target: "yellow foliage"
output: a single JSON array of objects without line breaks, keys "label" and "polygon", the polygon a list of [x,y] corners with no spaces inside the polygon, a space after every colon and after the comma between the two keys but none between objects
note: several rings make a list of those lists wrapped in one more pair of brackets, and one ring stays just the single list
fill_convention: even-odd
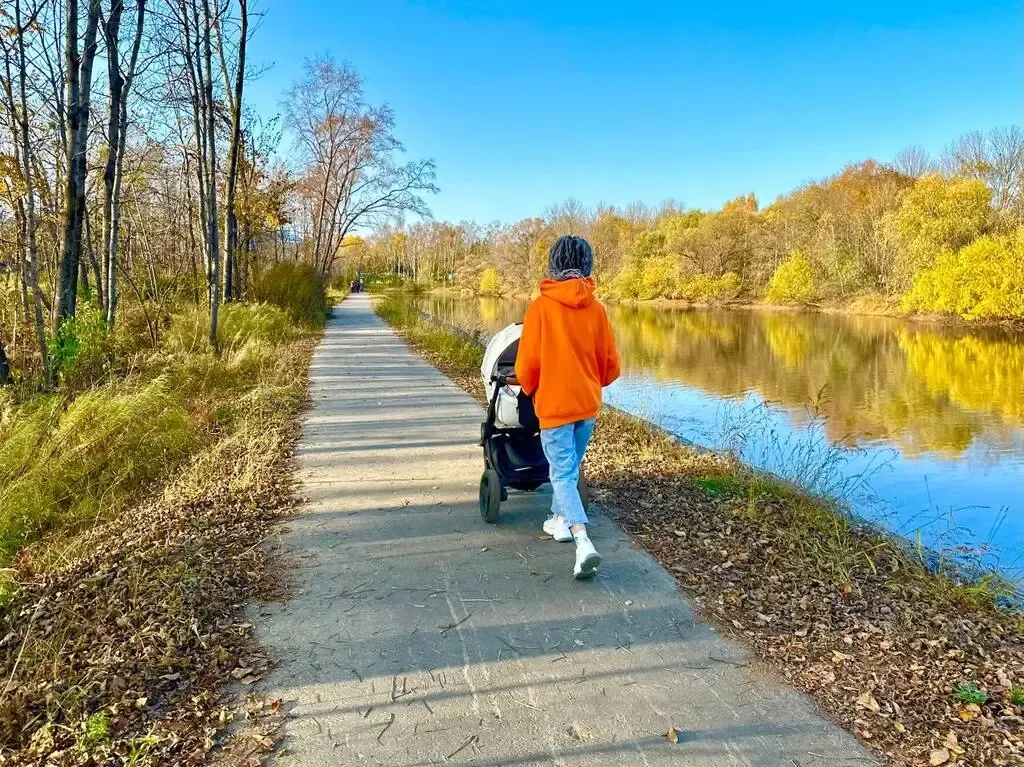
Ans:
[{"label": "yellow foliage", "polygon": [[639,274],[639,283],[636,289],[636,297],[641,300],[647,300],[670,297],[674,289],[678,267],[677,259],[669,254],[647,259],[643,264]]},{"label": "yellow foliage", "polygon": [[489,267],[483,271],[480,278],[479,291],[481,295],[497,296],[501,294],[501,282],[500,277],[497,271],[494,267]]},{"label": "yellow foliage", "polygon": [[956,251],[946,251],[939,256],[934,266],[916,274],[911,288],[903,298],[902,307],[905,311],[938,312],[958,315],[969,320],[988,318],[1024,318],[1024,226],[1012,234],[1000,237],[983,237]]},{"label": "yellow foliage", "polygon": [[729,272],[717,278],[706,274],[699,274],[688,280],[683,281],[678,288],[678,293],[680,297],[696,301],[719,301],[732,299],[738,296],[742,288],[740,276],[734,272]]},{"label": "yellow foliage", "polygon": [[981,180],[959,178],[947,179],[937,174],[930,174],[920,179],[902,197],[899,209],[887,220],[887,226],[898,247],[898,277],[907,285],[921,269],[932,267],[942,252],[962,248],[982,233],[990,215],[991,190]]},{"label": "yellow foliage", "polygon": [[780,303],[806,303],[814,300],[817,294],[815,286],[813,266],[805,255],[798,251],[794,251],[787,260],[778,266],[769,283],[766,295],[768,301]]}]

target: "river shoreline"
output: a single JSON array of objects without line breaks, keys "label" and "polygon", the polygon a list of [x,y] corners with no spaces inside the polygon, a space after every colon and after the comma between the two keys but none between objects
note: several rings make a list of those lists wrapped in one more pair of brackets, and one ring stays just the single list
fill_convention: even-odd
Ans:
[{"label": "river shoreline", "polygon": [[[1021,615],[996,607],[990,583],[959,584],[932,572],[902,548],[870,528],[860,526],[804,494],[706,452],[692,450],[632,416],[606,410],[600,422],[585,466],[601,511],[614,519],[674,575],[705,616],[725,633],[748,643],[766,665],[812,696],[830,715],[853,731],[888,764],[924,765],[947,749],[949,763],[1014,764],[1024,757],[1024,627]],[[417,320],[389,318],[406,340],[463,388],[480,398],[480,385],[471,340]],[[975,691],[986,700],[980,706],[966,701]]]},{"label": "river shoreline", "polygon": [[[871,294],[854,298],[847,301],[810,304],[784,304],[772,303],[757,299],[740,299],[720,301],[693,301],[681,299],[622,300],[602,296],[601,300],[608,304],[627,307],[645,307],[675,310],[700,310],[715,309],[792,314],[821,314],[854,317],[867,317],[895,319],[928,326],[964,330],[1000,330],[1013,333],[1024,333],[1024,318],[966,320],[955,315],[934,313],[923,314],[901,312],[897,302],[878,295]],[[521,293],[503,293],[499,295],[483,295],[467,289],[438,287],[423,291],[428,295],[445,295],[466,298],[530,300],[536,295]]]}]

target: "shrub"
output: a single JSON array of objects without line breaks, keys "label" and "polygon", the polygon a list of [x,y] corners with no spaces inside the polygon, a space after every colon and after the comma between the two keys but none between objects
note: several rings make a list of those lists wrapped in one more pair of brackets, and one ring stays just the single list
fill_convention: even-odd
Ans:
[{"label": "shrub", "polygon": [[63,321],[50,343],[51,358],[54,370],[66,388],[73,389],[83,388],[102,379],[110,365],[113,355],[113,339],[108,333],[102,312],[98,305],[87,300],[77,309],[76,316]]},{"label": "shrub", "polygon": [[326,284],[324,278],[311,266],[302,262],[287,261],[278,263],[259,273],[253,281],[250,291],[251,298],[256,301],[275,305],[286,311],[295,322],[314,328],[324,327],[329,311],[326,294]]},{"label": "shrub", "polygon": [[619,271],[610,282],[606,292],[609,298],[621,300],[638,300],[642,273],[638,265],[631,263],[626,263]]},{"label": "shrub", "polygon": [[807,257],[798,251],[794,251],[789,258],[778,266],[769,283],[766,294],[766,299],[771,302],[782,303],[807,303],[813,301],[817,296],[814,278],[814,269]]},{"label": "shrub", "polygon": [[679,295],[683,298],[695,301],[712,302],[732,299],[739,295],[742,285],[739,276],[733,272],[729,272],[717,278],[702,273],[682,282],[678,289]]},{"label": "shrub", "polygon": [[885,219],[883,227],[897,246],[896,272],[895,279],[900,287],[906,288],[920,270],[932,267],[943,252],[954,251],[965,246],[981,234],[990,216],[991,189],[980,179],[954,178],[947,179],[937,173],[921,177],[902,197],[900,207]]},{"label": "shrub", "polygon": [[936,312],[954,314],[969,320],[988,318],[1024,318],[1024,227],[1012,234],[1000,237],[982,237],[958,251],[948,251],[941,254],[934,265],[916,274],[910,289],[903,297],[901,306],[904,311]]},{"label": "shrub", "polygon": [[482,295],[493,296],[497,296],[501,294],[501,280],[497,270],[493,267],[487,267],[480,276],[479,293]]},{"label": "shrub", "polygon": [[636,287],[637,297],[641,300],[670,297],[674,292],[677,281],[678,269],[678,259],[670,254],[647,259],[643,264],[639,272],[639,283]]}]

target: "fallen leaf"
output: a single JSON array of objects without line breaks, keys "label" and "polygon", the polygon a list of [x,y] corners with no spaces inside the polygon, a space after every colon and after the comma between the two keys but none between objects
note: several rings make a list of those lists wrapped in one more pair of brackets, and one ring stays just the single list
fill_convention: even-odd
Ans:
[{"label": "fallen leaf", "polygon": [[936,767],[948,763],[951,757],[950,753],[945,747],[940,749],[932,750],[929,757],[929,763],[930,767]]},{"label": "fallen leaf", "polygon": [[676,728],[672,727],[666,732],[666,737],[669,742],[677,744],[682,742],[682,732]]},{"label": "fallen leaf", "polygon": [[231,673],[231,677],[237,680],[247,676],[253,673],[253,668],[237,667]]},{"label": "fallen leaf", "polygon": [[261,747],[267,750],[273,749],[274,744],[272,739],[261,733],[254,731],[250,732],[251,738],[257,742]]},{"label": "fallen leaf", "polygon": [[894,728],[898,733],[902,734],[906,732],[906,727],[901,722],[897,722],[894,724]]},{"label": "fallen leaf", "polygon": [[271,711],[276,713],[280,708],[283,702],[283,699],[279,698],[274,700],[270,703],[270,707]]},{"label": "fallen leaf", "polygon": [[632,600],[625,600],[624,604],[626,605],[624,606],[630,606],[634,603],[633,602]]},{"label": "fallen leaf", "polygon": [[874,696],[869,692],[865,692],[857,698],[856,703],[858,707],[869,710],[876,713],[880,710],[880,706]]},{"label": "fallen leaf", "polygon": [[849,661],[853,660],[853,656],[834,650],[833,653],[833,662],[838,664],[845,661]]}]

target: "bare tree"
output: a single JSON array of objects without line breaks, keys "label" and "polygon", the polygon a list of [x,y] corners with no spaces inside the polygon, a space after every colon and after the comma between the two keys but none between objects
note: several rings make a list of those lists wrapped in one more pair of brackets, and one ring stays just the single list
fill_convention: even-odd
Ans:
[{"label": "bare tree", "polygon": [[1019,220],[1024,218],[1024,129],[1016,125],[1005,128],[995,128],[987,134],[977,131],[965,134],[947,148],[943,158],[944,169],[950,174],[981,179],[989,186],[993,194],[992,204],[996,209],[1012,215]]},{"label": "bare tree", "polygon": [[298,191],[304,199],[304,207],[313,263],[321,273],[328,274],[337,260],[343,239],[360,226],[380,226],[407,212],[425,216],[430,214],[422,194],[436,192],[434,163],[430,159],[397,164],[394,157],[404,149],[394,135],[394,114],[388,106],[372,107],[365,102],[360,76],[347,65],[337,65],[329,58],[317,58],[306,62],[304,76],[288,92],[285,104],[286,123],[293,133],[303,166],[303,179]]},{"label": "bare tree", "polygon": [[[31,289],[36,339],[42,363],[44,381],[47,388],[53,383],[46,339],[46,329],[43,311],[43,296],[39,281],[35,180],[35,170],[30,158],[29,115],[26,79],[27,63],[25,41],[25,33],[34,23],[41,7],[37,4],[23,24],[21,9],[21,0],[15,0],[14,13],[14,31],[17,39],[18,57],[18,99],[15,105],[12,91],[8,90],[9,107],[13,118],[16,114],[17,132],[15,143],[19,148],[20,168],[25,188],[23,221],[24,229],[23,285],[25,294]],[[5,56],[8,89],[12,81],[9,56]]]},{"label": "bare tree", "polygon": [[65,26],[66,34],[68,141],[67,145],[63,231],[63,243],[60,268],[60,288],[58,304],[58,323],[75,316],[86,197],[87,145],[93,65],[97,48],[97,34],[102,0],[89,0],[82,49],[79,53],[79,0],[68,0]]},{"label": "bare tree", "polygon": [[248,33],[248,0],[239,0],[239,30],[236,68],[233,87],[228,74],[221,23],[216,23],[217,46],[230,115],[230,131],[225,201],[225,226],[223,268],[223,295],[225,302],[233,299],[238,278],[236,267],[238,248],[238,223],[235,205],[239,154],[242,142],[241,129],[242,102],[245,78],[246,52]]},{"label": "bare tree", "polygon": [[136,0],[135,32],[127,67],[122,68],[119,46],[120,27],[124,4],[123,0],[114,0],[104,25],[104,36],[107,48],[108,78],[108,92],[107,153],[103,177],[104,184],[102,245],[104,285],[98,285],[101,305],[105,302],[107,326],[112,328],[115,323],[118,295],[117,275],[121,212],[121,194],[124,156],[128,123],[128,98],[135,74],[143,36],[147,0]]},{"label": "bare tree", "polygon": [[212,70],[213,49],[210,32],[215,19],[208,0],[177,0],[176,9],[180,46],[192,115],[196,157],[195,171],[198,184],[199,206],[206,265],[208,300],[210,313],[209,341],[213,350],[218,348],[219,309],[221,300],[220,253],[218,245],[217,161],[215,110]]},{"label": "bare tree", "polygon": [[935,165],[928,153],[918,145],[911,145],[901,150],[894,158],[892,166],[895,170],[913,178],[919,178],[934,170]]}]

